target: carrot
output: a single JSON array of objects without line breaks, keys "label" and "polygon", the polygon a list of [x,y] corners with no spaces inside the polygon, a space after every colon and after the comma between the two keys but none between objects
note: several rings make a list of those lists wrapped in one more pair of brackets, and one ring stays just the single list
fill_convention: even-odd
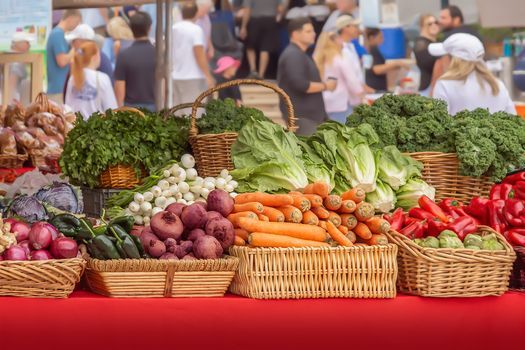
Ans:
[{"label": "carrot", "polygon": [[309,200],[301,194],[302,195],[292,195],[294,201],[293,206],[299,209],[303,213],[311,209],[311,204]]},{"label": "carrot", "polygon": [[359,237],[365,240],[368,240],[372,238],[372,233],[366,224],[360,222],[357,225],[353,230],[354,233]]},{"label": "carrot", "polygon": [[323,204],[323,200],[320,196],[313,194],[305,194],[304,197],[309,200],[311,204],[311,208],[321,207]]},{"label": "carrot", "polygon": [[327,220],[333,223],[336,227],[341,225],[342,220],[341,218],[337,213],[330,211],[329,214],[329,216]]},{"label": "carrot", "polygon": [[326,221],[324,220],[319,220],[318,225],[320,227],[324,229],[324,230],[328,230],[327,229]]},{"label": "carrot", "polygon": [[234,239],[234,245],[239,246],[244,246],[246,245],[246,241],[242,238],[241,237],[236,235]]},{"label": "carrot", "polygon": [[268,222],[270,221],[269,217],[263,214],[258,214],[258,216],[259,220]]},{"label": "carrot", "polygon": [[285,222],[299,223],[301,222],[303,218],[303,214],[302,213],[299,209],[295,207],[290,205],[291,206],[284,206],[277,208],[275,208],[283,213],[285,218]]},{"label": "carrot", "polygon": [[249,232],[261,232],[278,235],[283,235],[308,240],[319,241],[324,242],[327,237],[326,232],[323,228],[311,225],[293,223],[271,222],[267,222],[246,218],[239,218],[239,227],[244,229]]},{"label": "carrot", "polygon": [[311,183],[309,184],[303,189],[303,193],[306,194],[315,194],[314,189],[314,185],[315,184]]},{"label": "carrot", "polygon": [[331,211],[336,211],[340,209],[342,204],[342,201],[340,196],[336,195],[330,195],[325,198],[324,199],[324,204],[325,208]]},{"label": "carrot", "polygon": [[357,239],[357,238],[354,232],[353,231],[349,231],[345,236],[353,243],[355,243]]},{"label": "carrot", "polygon": [[285,218],[284,214],[280,211],[274,208],[265,206],[263,209],[263,215],[267,216],[271,222],[284,222]]},{"label": "carrot", "polygon": [[354,246],[366,246],[364,247],[370,246],[366,243],[358,242],[359,243],[355,243]]},{"label": "carrot", "polygon": [[321,207],[314,207],[310,209],[313,213],[319,217],[319,219],[328,219],[330,215],[330,214],[325,208]]},{"label": "carrot", "polygon": [[369,219],[373,217],[375,213],[375,209],[374,209],[373,205],[370,204],[366,202],[362,202],[358,204],[357,203],[357,207],[354,213],[358,221],[365,222]]},{"label": "carrot", "polygon": [[319,218],[311,211],[305,211],[307,212],[303,213],[303,218],[302,223],[305,224],[313,225],[317,225],[319,221]]},{"label": "carrot", "polygon": [[388,243],[388,238],[383,234],[374,234],[371,236],[373,237],[368,240],[365,241],[370,245],[387,245]]},{"label": "carrot", "polygon": [[315,182],[311,184],[310,184],[304,188],[304,193],[307,194],[314,194],[318,195],[322,198],[324,199],[326,197],[330,194],[330,185],[324,182]]},{"label": "carrot", "polygon": [[228,215],[227,219],[235,225],[233,226],[238,226],[237,223],[238,219],[241,217],[246,217],[254,219],[258,219],[258,215],[250,211],[246,211],[244,212],[233,213],[229,215]]},{"label": "carrot", "polygon": [[249,235],[249,242],[251,246],[258,247],[297,247],[320,246],[329,246],[329,244],[324,242],[314,241],[301,239],[283,235],[270,234],[266,233],[255,232]]},{"label": "carrot", "polygon": [[341,233],[331,221],[327,221],[326,224],[328,233],[332,239],[341,245],[344,246],[348,247],[353,246],[353,243],[342,233]]},{"label": "carrot", "polygon": [[356,203],[352,200],[345,200],[343,201],[342,202],[341,207],[339,210],[340,213],[353,213],[356,209]]},{"label": "carrot", "polygon": [[349,232],[349,228],[345,226],[341,225],[337,227],[339,231],[340,231],[344,234],[347,235]]},{"label": "carrot", "polygon": [[298,191],[291,191],[287,194],[294,196],[303,196],[303,193]]},{"label": "carrot", "polygon": [[379,217],[373,217],[365,222],[368,227],[373,234],[383,234],[387,233],[390,229],[390,225],[386,220]]},{"label": "carrot", "polygon": [[340,215],[341,219],[341,224],[345,226],[349,229],[351,230],[354,229],[358,222],[356,217],[352,214],[342,214]]},{"label": "carrot", "polygon": [[238,228],[234,230],[235,236],[238,236],[244,240],[246,241],[248,240],[249,232],[243,229],[238,229]]},{"label": "carrot", "polygon": [[258,202],[265,206],[276,207],[288,205],[293,205],[293,200],[292,196],[284,194],[270,194],[259,192],[255,192],[253,193],[246,193],[240,194],[235,197],[235,204],[243,204],[253,202]]},{"label": "carrot", "polygon": [[235,204],[234,207],[234,212],[252,211],[253,212],[258,213],[262,213],[263,211],[263,206],[261,203],[257,202],[248,202],[250,203],[239,204]]},{"label": "carrot", "polygon": [[366,193],[363,189],[359,188],[354,188],[350,190],[345,192],[341,196],[343,200],[353,200],[356,204],[361,202],[365,200],[366,194]]}]

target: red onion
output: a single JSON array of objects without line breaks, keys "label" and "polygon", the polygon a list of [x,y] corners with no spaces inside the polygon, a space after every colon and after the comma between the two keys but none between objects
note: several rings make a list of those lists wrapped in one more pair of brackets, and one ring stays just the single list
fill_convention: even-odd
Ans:
[{"label": "red onion", "polygon": [[20,242],[28,239],[30,230],[31,228],[27,223],[20,221],[10,218],[12,219],[6,219],[5,222],[10,223],[11,227],[10,232],[15,234],[15,236],[17,240],[17,242]]},{"label": "red onion", "polygon": [[60,237],[52,242],[51,247],[51,252],[52,256],[58,259],[64,259],[75,258],[78,253],[78,246],[76,242],[72,239],[67,237]]},{"label": "red onion", "polygon": [[0,255],[0,261],[3,261],[4,259],[3,255]]},{"label": "red onion", "polygon": [[49,251],[45,250],[35,250],[37,251],[33,251],[30,256],[31,260],[46,260],[53,259],[53,258]]},{"label": "red onion", "polygon": [[44,225],[44,226],[50,230],[52,236],[52,240],[54,240],[58,238],[63,236],[58,230],[58,229],[49,223],[45,222]]},{"label": "red onion", "polygon": [[7,249],[4,256],[6,260],[28,260],[26,253],[22,247],[16,246],[12,246],[11,248]]},{"label": "red onion", "polygon": [[29,233],[29,241],[32,248],[36,250],[48,248],[47,247],[51,244],[52,240],[52,233],[48,226],[46,222],[38,222],[33,224]]},{"label": "red onion", "polygon": [[26,241],[19,242],[18,245],[18,246],[23,248],[26,253],[27,256],[30,256],[31,250],[30,244],[28,240],[24,240]]}]

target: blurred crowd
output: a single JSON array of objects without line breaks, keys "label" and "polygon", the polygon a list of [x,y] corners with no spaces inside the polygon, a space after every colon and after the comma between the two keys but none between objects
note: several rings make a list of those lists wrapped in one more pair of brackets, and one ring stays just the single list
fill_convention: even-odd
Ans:
[{"label": "blurred crowd", "polygon": [[[419,22],[420,34],[405,57],[413,57],[415,64],[406,59],[386,60],[380,48],[385,39],[380,28],[364,28],[360,20],[358,2],[354,0],[335,0],[320,4],[316,1],[270,0],[199,0],[176,3],[173,10],[172,47],[172,105],[191,102],[204,90],[239,77],[266,79],[272,59],[277,57],[276,82],[290,95],[299,119],[299,134],[309,134],[326,118],[344,122],[355,106],[365,101],[367,95],[388,91],[387,77],[390,72],[402,70],[408,71],[417,65],[419,94],[447,99],[451,112],[476,105],[494,110],[511,110],[508,93],[502,83],[492,75],[483,62],[484,48],[475,30],[465,24],[461,10],[455,6],[444,7],[439,14],[422,14]],[[95,111],[127,105],[155,110],[155,45],[154,40],[155,4],[149,5],[62,11],[47,41],[47,61],[48,95],[55,101],[66,104],[86,117]],[[220,91],[220,98],[230,97],[242,104],[242,96],[237,86]],[[28,51],[30,42],[27,37],[13,38],[13,51]],[[244,72],[240,70],[243,60],[247,63]]]}]

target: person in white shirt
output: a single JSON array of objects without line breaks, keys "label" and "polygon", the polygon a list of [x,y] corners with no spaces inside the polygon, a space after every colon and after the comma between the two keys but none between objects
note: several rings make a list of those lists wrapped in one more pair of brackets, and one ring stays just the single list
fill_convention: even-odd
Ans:
[{"label": "person in white shirt", "polygon": [[330,119],[344,124],[347,118],[352,112],[354,106],[362,102],[364,91],[363,85],[359,79],[354,73],[351,66],[346,58],[343,54],[343,44],[339,37],[334,33],[328,32],[322,32],[319,38],[313,56],[320,73],[322,80],[333,79],[337,80],[337,85],[334,91],[323,91],[323,97],[326,111]]},{"label": "person in white shirt", "polygon": [[336,21],[339,16],[346,14],[350,14],[355,17],[358,17],[359,11],[358,7],[356,5],[356,0],[336,0],[335,2],[336,8],[330,15],[326,21],[322,29],[323,32],[332,32],[336,30]]},{"label": "person in white shirt", "polygon": [[[205,36],[202,28],[194,23],[197,15],[197,5],[191,1],[180,5],[183,21],[176,23],[173,27],[172,44],[173,50],[173,67],[172,71],[173,87],[173,101],[174,105],[192,102],[205,90],[212,87],[215,83],[209,68],[205,50]],[[189,112],[184,109],[177,112],[178,115],[183,115]]]},{"label": "person in white shirt", "polygon": [[428,50],[433,56],[443,56],[448,54],[452,57],[450,65],[444,75],[437,81],[432,94],[434,98],[442,99],[447,102],[449,114],[454,115],[463,110],[473,110],[477,108],[486,108],[492,113],[500,111],[516,114],[515,107],[504,84],[492,74],[486,66],[483,60],[485,52],[482,42],[476,37],[470,34],[458,33],[452,35],[443,42],[430,44]]},{"label": "person in white shirt", "polygon": [[71,68],[71,76],[69,79],[66,91],[65,102],[74,112],[80,112],[86,121],[93,113],[100,111],[101,112],[108,110],[117,108],[117,103],[110,79],[107,74],[97,71],[97,69],[100,64],[100,53],[97,46],[94,42],[86,42],[79,47],[75,52],[73,62]]}]

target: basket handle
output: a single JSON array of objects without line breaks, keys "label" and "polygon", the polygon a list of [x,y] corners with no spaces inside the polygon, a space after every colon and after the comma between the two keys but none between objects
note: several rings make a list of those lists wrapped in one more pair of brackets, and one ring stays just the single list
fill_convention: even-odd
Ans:
[{"label": "basket handle", "polygon": [[135,113],[141,116],[141,117],[145,117],[145,114],[140,110],[136,108],[127,106],[123,106],[112,110],[114,111],[112,112],[128,112]]},{"label": "basket handle", "polygon": [[297,128],[296,123],[296,119],[293,106],[290,98],[286,93],[286,92],[276,85],[265,81],[252,79],[238,79],[220,84],[201,93],[192,105],[191,122],[190,135],[195,137],[198,133],[198,130],[196,120],[197,109],[201,106],[202,102],[205,98],[222,89],[242,85],[257,85],[265,87],[272,90],[280,95],[283,99],[286,105],[288,117],[287,120],[288,124],[287,126],[288,130],[294,132]]},{"label": "basket handle", "polygon": [[46,112],[50,112],[50,108],[48,96],[45,93],[41,92],[35,97],[35,102],[42,106],[43,108]]},{"label": "basket handle", "polygon": [[[190,103],[183,103],[175,106],[170,109],[166,109],[164,112],[164,117],[163,115],[164,120],[166,120],[168,116],[172,115],[176,112],[182,109],[191,108],[193,107],[193,102],[188,102]],[[205,108],[205,106],[204,104],[200,104],[199,103],[198,108]]]}]

